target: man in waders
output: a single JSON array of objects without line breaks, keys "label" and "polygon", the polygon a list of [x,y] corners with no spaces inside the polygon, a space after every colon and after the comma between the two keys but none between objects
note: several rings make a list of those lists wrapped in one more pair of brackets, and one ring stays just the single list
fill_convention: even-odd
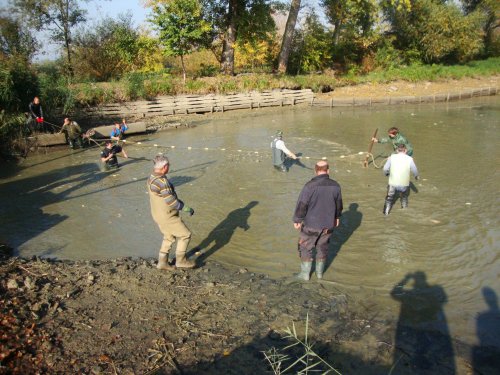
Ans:
[{"label": "man in waders", "polygon": [[81,148],[83,147],[81,137],[82,132],[80,127],[76,121],[72,121],[70,118],[65,118],[63,125],[59,133],[65,132],[66,134],[67,141],[71,149],[74,149],[75,145]]},{"label": "man in waders", "polygon": [[307,281],[310,279],[313,257],[313,249],[316,248],[316,265],[315,269],[317,278],[322,279],[328,252],[329,240],[334,228],[339,226],[339,219],[342,213],[343,205],[340,185],[334,180],[329,178],[329,164],[325,161],[321,160],[316,163],[315,168],[315,172],[316,176],[309,181],[304,187],[301,192],[298,199],[293,219],[295,229],[300,230],[298,248],[301,261],[301,271],[296,277]]},{"label": "man in waders", "polygon": [[383,215],[388,215],[392,207],[396,193],[401,193],[401,207],[405,209],[408,205],[408,198],[410,190],[410,172],[412,172],[417,181],[419,178],[418,171],[412,157],[407,154],[407,150],[404,144],[397,145],[397,153],[390,156],[384,166],[383,169],[384,174],[389,177],[389,181],[383,211]]},{"label": "man in waders", "polygon": [[[163,270],[172,270],[176,268],[195,268],[195,262],[188,260],[186,257],[187,248],[191,237],[191,233],[182,220],[179,215],[180,211],[186,212],[191,216],[194,214],[194,210],[186,205],[178,198],[173,185],[166,176],[169,170],[169,162],[166,156],[158,155],[154,159],[154,170],[148,180],[147,185],[150,199],[151,213],[154,220],[158,226],[164,237],[162,245],[160,249],[157,268]],[[172,245],[177,240],[176,251],[176,260],[175,267],[168,263],[169,252]]]},{"label": "man in waders", "polygon": [[274,139],[271,143],[272,153],[272,158],[274,167],[278,170],[284,172],[288,171],[288,168],[284,165],[285,159],[285,155],[296,161],[297,157],[294,153],[287,149],[286,145],[282,139],[283,135],[283,131],[277,131]]},{"label": "man in waders", "polygon": [[119,166],[117,158],[117,154],[121,153],[123,157],[128,158],[128,156],[125,151],[121,146],[117,145],[113,145],[112,141],[108,140],[105,143],[105,147],[101,153],[101,160],[102,170],[106,171],[112,168],[118,168]]},{"label": "man in waders", "polygon": [[382,144],[386,143],[391,142],[395,152],[397,150],[397,146],[401,144],[405,145],[407,152],[408,157],[413,155],[413,148],[411,144],[405,136],[401,133],[397,127],[391,127],[388,131],[388,138],[380,138],[382,139],[372,138],[373,142]]}]

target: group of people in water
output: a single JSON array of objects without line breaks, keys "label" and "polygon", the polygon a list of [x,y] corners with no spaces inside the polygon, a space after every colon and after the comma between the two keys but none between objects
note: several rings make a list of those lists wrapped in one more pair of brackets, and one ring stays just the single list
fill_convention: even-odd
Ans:
[{"label": "group of people in water", "polygon": [[[298,244],[301,267],[298,278],[306,281],[310,279],[313,261],[316,261],[315,272],[318,279],[322,279],[327,257],[330,238],[335,228],[339,226],[343,207],[341,188],[337,181],[330,178],[330,171],[328,161],[320,160],[315,163],[315,175],[303,188],[298,198],[293,217],[293,226],[300,232]],[[187,249],[191,233],[179,215],[180,211],[193,216],[194,210],[178,198],[175,188],[166,175],[170,169],[170,163],[166,155],[160,154],[153,159],[153,171],[147,182],[152,216],[163,235],[163,242],[159,251],[157,269],[170,270],[176,268],[195,268],[195,262],[187,259]],[[395,152],[389,156],[383,167],[383,172],[388,178],[388,185],[382,213],[387,216],[399,194],[402,208],[407,208],[410,189],[410,174],[419,179],[418,170],[412,157],[413,147],[406,137],[394,126],[388,129],[388,137],[379,139],[374,137],[370,140],[375,143],[391,143]],[[120,143],[129,129],[124,118],[122,123],[115,123],[100,155],[102,170],[108,170],[119,167],[117,156],[129,157]],[[277,131],[271,144],[273,167],[281,172],[288,172],[287,159],[298,161],[301,154],[295,154],[287,148],[283,139],[283,131]],[[82,140],[87,137],[77,122],[66,117],[58,133],[65,133],[70,148],[83,147]],[[39,98],[35,97],[29,107],[31,124],[36,124],[38,131],[45,131],[43,113]],[[169,261],[169,252],[176,242],[175,264]]]}]

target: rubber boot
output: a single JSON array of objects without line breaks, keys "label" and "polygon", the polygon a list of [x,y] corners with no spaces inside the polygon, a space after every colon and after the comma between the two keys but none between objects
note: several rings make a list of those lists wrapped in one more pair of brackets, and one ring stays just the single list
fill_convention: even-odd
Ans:
[{"label": "rubber boot", "polygon": [[383,212],[384,215],[389,215],[390,211],[392,207],[392,202],[388,200],[386,200],[384,205]]},{"label": "rubber boot", "polygon": [[325,266],[325,261],[316,261],[316,270],[315,268],[316,275],[318,279],[322,279],[323,278],[323,274]]},{"label": "rubber boot", "polygon": [[297,274],[297,276],[296,277],[303,280],[308,281],[310,280],[310,275],[312,266],[312,262],[307,262],[301,261],[301,272]]},{"label": "rubber boot", "polygon": [[404,209],[408,207],[408,197],[402,196],[401,199],[401,208]]},{"label": "rubber boot", "polygon": [[184,268],[191,269],[195,267],[196,265],[197,264],[193,261],[188,260],[186,257],[186,253],[178,253],[177,251],[176,256],[176,267],[179,268]]},{"label": "rubber boot", "polygon": [[164,270],[175,270],[175,266],[170,265],[168,262],[168,254],[159,252],[159,255],[157,267],[157,269]]}]

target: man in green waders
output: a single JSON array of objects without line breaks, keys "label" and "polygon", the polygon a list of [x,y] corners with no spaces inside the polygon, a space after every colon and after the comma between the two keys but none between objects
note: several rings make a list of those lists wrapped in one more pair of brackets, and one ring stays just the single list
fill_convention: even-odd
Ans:
[{"label": "man in green waders", "polygon": [[393,149],[395,151],[397,150],[397,146],[401,144],[405,145],[406,149],[406,153],[409,157],[413,155],[413,148],[411,144],[405,136],[401,133],[397,127],[391,127],[388,131],[388,138],[380,138],[382,139],[372,138],[373,142],[382,144],[390,142],[392,143]]},{"label": "man in green waders", "polygon": [[341,189],[340,185],[334,180],[329,178],[329,165],[325,160],[319,160],[315,166],[315,172],[316,176],[306,183],[299,196],[293,218],[294,225],[295,229],[300,230],[298,248],[301,261],[301,271],[296,277],[306,281],[310,279],[313,257],[313,249],[316,248],[316,275],[318,279],[322,279],[328,252],[329,241],[335,227],[338,227],[343,208]]},{"label": "man in green waders", "polygon": [[418,170],[411,156],[407,155],[406,147],[403,143],[397,146],[397,153],[390,156],[384,166],[383,169],[384,174],[389,177],[387,193],[383,210],[383,215],[388,215],[394,202],[395,197],[397,193],[401,193],[401,207],[405,209],[408,205],[408,200],[410,189],[410,172],[412,172],[417,181],[419,178]]},{"label": "man in green waders", "polygon": [[[186,205],[178,198],[173,185],[167,178],[167,174],[169,170],[169,162],[166,156],[159,154],[154,159],[154,170],[148,180],[147,185],[150,199],[151,213],[154,220],[158,226],[164,237],[162,245],[160,249],[157,268],[163,270],[172,270],[176,268],[195,268],[195,262],[188,260],[186,257],[187,248],[191,237],[191,233],[182,220],[179,215],[180,211],[187,212],[191,217],[194,213],[194,210]],[[168,263],[169,252],[174,242],[177,242],[176,247],[176,260],[175,267]]]}]

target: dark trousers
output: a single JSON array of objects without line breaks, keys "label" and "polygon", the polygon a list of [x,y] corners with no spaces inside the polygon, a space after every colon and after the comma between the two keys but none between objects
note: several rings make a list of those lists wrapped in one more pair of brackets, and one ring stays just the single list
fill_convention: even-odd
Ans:
[{"label": "dark trousers", "polygon": [[313,261],[313,249],[316,248],[316,261],[325,261],[327,257],[330,237],[333,231],[331,230],[318,230],[306,227],[302,227],[299,237],[298,248],[299,254],[302,261]]}]

